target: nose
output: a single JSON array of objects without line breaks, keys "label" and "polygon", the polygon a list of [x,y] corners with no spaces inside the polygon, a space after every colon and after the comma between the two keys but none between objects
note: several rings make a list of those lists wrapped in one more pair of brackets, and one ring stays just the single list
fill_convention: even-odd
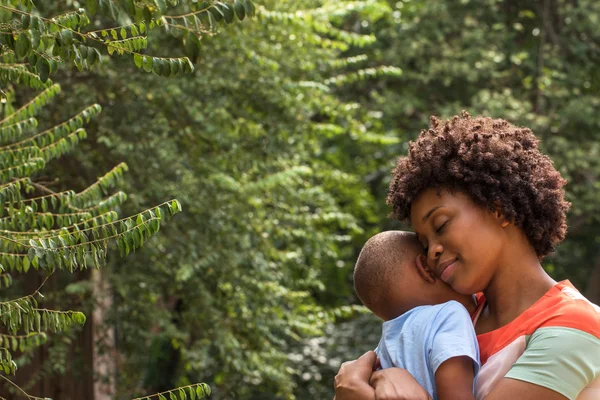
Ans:
[{"label": "nose", "polygon": [[427,256],[429,260],[434,262],[435,263],[436,263],[443,252],[443,247],[438,243],[430,243]]}]

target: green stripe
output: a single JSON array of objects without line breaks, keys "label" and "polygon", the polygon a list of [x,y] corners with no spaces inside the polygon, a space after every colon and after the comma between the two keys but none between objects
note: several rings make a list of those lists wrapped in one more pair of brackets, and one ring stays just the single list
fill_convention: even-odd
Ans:
[{"label": "green stripe", "polygon": [[596,378],[600,375],[600,340],[593,335],[577,329],[558,327],[550,327],[537,329],[533,334],[527,337],[527,346],[525,351],[511,368],[505,377],[528,382],[551,389],[563,395],[569,399],[574,400],[580,392]]}]

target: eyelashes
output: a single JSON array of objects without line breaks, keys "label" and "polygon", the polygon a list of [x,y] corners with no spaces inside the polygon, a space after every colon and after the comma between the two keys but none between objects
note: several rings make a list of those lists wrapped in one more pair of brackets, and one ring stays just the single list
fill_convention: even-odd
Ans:
[{"label": "eyelashes", "polygon": [[438,234],[442,232],[442,231],[446,225],[448,221],[444,222],[436,231],[437,234],[438,232]]},{"label": "eyelashes", "polygon": [[[448,220],[447,219],[438,229],[437,227],[436,231],[435,231],[438,235],[442,233],[448,222]],[[428,255],[429,247],[427,246],[425,247],[424,248],[424,254],[427,258]]]}]

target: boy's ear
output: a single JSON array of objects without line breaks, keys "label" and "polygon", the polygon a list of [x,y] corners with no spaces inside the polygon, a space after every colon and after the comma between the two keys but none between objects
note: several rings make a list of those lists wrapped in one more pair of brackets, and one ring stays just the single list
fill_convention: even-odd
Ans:
[{"label": "boy's ear", "polygon": [[494,204],[495,210],[495,214],[497,219],[500,220],[500,225],[503,229],[504,228],[510,224],[510,221],[506,220],[504,215],[502,207],[502,202],[498,200],[495,200],[493,204]]},{"label": "boy's ear", "polygon": [[416,259],[415,262],[417,270],[422,279],[431,284],[435,283],[436,279],[434,275],[428,266],[426,260],[425,256],[423,254],[419,254]]}]

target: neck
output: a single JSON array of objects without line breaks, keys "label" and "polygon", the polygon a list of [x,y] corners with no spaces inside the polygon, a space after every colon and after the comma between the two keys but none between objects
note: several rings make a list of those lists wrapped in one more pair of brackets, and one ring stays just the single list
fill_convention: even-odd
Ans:
[{"label": "neck", "polygon": [[489,317],[498,328],[512,321],[543,296],[549,289],[553,287],[556,283],[543,269],[533,249],[519,255],[520,258],[505,262],[493,278],[484,292],[488,305]]},{"label": "neck", "polygon": [[468,298],[464,298],[464,296],[461,296],[461,297],[458,301],[466,308],[470,315],[473,315],[477,308],[477,304],[472,296],[468,296]]}]

